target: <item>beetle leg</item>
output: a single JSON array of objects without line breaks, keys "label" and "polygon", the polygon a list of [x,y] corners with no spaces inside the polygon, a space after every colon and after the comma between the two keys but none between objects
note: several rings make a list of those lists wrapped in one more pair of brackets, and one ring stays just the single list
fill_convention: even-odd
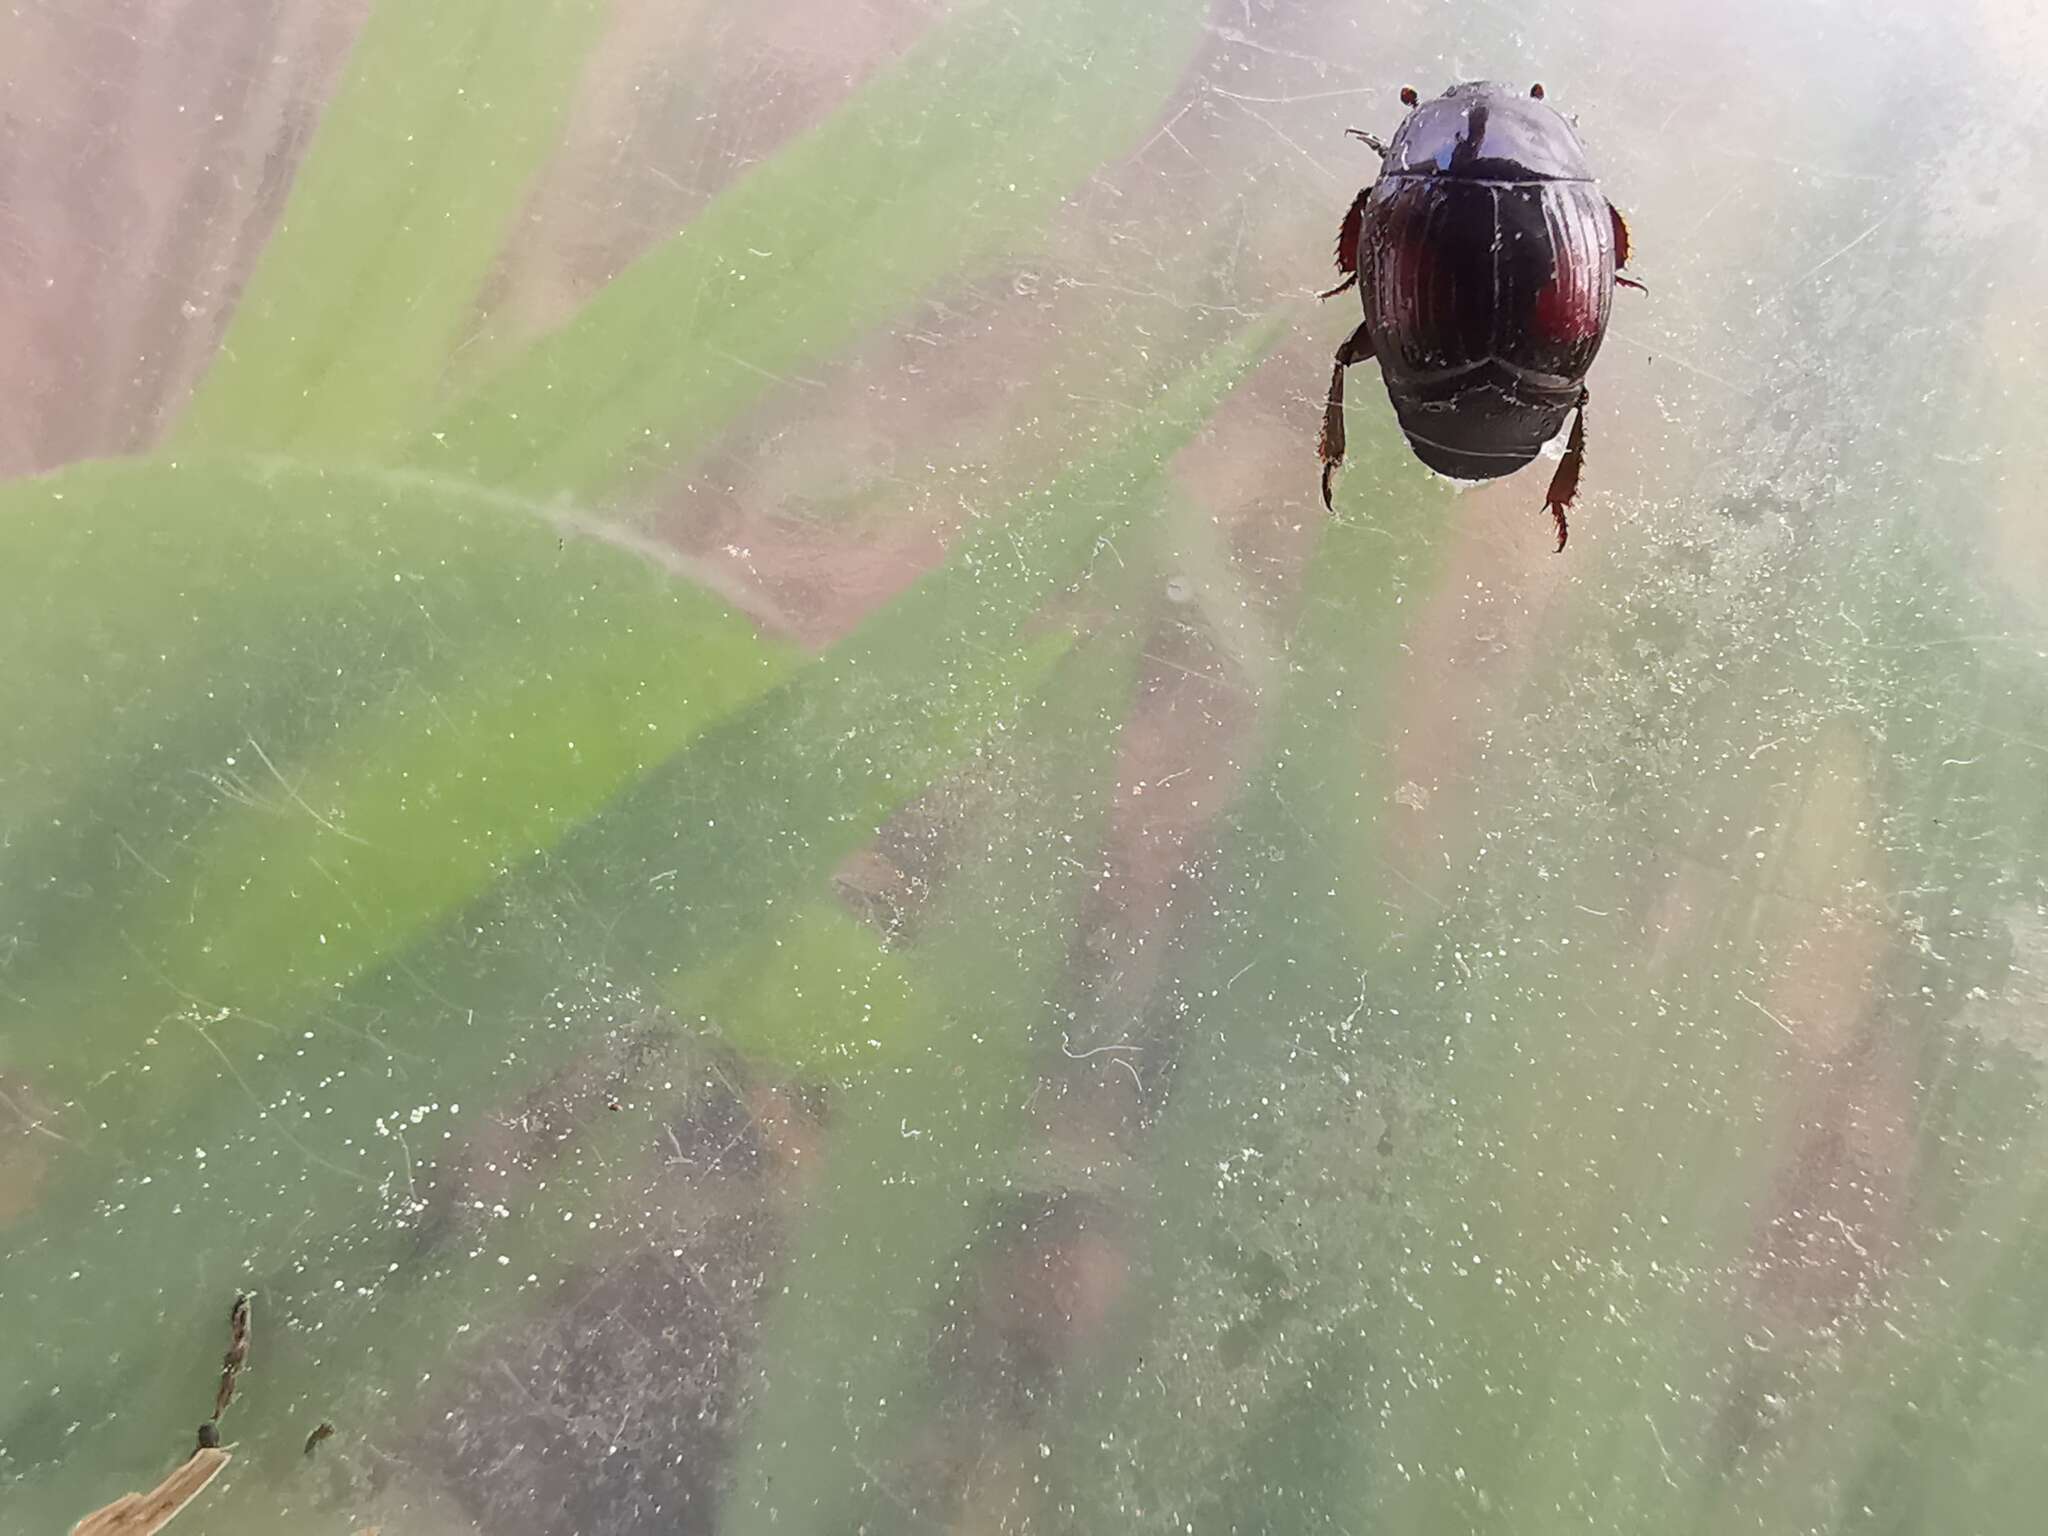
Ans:
[{"label": "beetle leg", "polygon": [[1626,266],[1630,253],[1630,235],[1626,221],[1620,211],[1610,200],[1607,204],[1615,245],[1616,284],[1644,292],[1648,291],[1644,284],[1623,274],[1620,269]]},{"label": "beetle leg", "polygon": [[1344,456],[1346,444],[1343,410],[1345,371],[1354,363],[1369,360],[1374,356],[1374,348],[1367,322],[1362,321],[1337,350],[1319,444],[1322,463],[1322,496],[1326,509],[1332,508],[1332,478]]},{"label": "beetle leg", "polygon": [[1547,506],[1556,524],[1558,539],[1556,550],[1562,553],[1568,539],[1568,524],[1566,511],[1576,496],[1585,449],[1585,413],[1589,392],[1582,388],[1574,410],[1574,422],[1565,453],[1554,474],[1547,495]]},{"label": "beetle leg", "polygon": [[1359,249],[1364,213],[1371,192],[1368,188],[1359,191],[1342,222],[1334,253],[1335,265],[1346,275],[1338,285],[1320,294],[1320,298],[1327,299],[1345,291],[1359,280]]}]

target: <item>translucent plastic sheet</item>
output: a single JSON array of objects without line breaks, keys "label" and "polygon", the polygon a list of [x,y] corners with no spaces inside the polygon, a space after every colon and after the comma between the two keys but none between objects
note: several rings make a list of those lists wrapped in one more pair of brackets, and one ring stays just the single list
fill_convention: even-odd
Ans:
[{"label": "translucent plastic sheet", "polygon": [[[253,1295],[249,1352],[218,1430],[233,1459],[178,1519],[181,1532],[453,1533],[2032,1531],[2047,1493],[2048,543],[2041,526],[2048,32],[2033,7],[1271,0],[197,1],[145,6],[31,5],[0,17],[0,1528],[50,1532],[177,1467],[216,1399],[235,1295]],[[1317,305],[1340,220],[1402,112],[1397,93],[1475,77],[1546,86],[1633,229],[1632,273],[1590,380],[1586,476],[1562,556],[1541,503],[1551,461],[1474,489],[1433,478],[1404,446],[1371,363],[1351,370],[1349,464],[1323,512],[1315,430],[1355,294]]]}]

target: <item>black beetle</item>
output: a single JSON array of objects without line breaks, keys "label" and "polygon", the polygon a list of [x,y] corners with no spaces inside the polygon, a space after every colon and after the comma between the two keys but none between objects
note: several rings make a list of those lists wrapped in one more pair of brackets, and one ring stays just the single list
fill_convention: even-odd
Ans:
[{"label": "black beetle", "polygon": [[1406,87],[1400,99],[1410,110],[1389,144],[1349,129],[1382,157],[1381,173],[1354,199],[1341,227],[1335,258],[1345,278],[1325,299],[1357,284],[1365,318],[1337,350],[1320,443],[1324,503],[1344,451],[1343,388],[1346,367],[1377,356],[1400,425],[1418,459],[1441,474],[1467,480],[1495,479],[1529,463],[1575,413],[1571,436],[1546,496],[1563,550],[1584,453],[1586,376],[1605,336],[1615,282],[1642,287],[1618,272],[1629,256],[1627,224],[1596,187],[1576,132],[1534,86],[1526,96],[1495,82],[1467,82],[1424,104]]}]

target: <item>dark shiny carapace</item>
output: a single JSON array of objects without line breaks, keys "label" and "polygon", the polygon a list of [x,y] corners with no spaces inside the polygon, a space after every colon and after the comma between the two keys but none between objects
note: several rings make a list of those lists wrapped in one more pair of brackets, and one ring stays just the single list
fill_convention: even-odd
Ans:
[{"label": "dark shiny carapace", "polygon": [[1358,286],[1364,319],[1337,351],[1322,433],[1323,497],[1330,504],[1332,476],[1344,453],[1343,386],[1347,366],[1376,356],[1400,425],[1418,459],[1442,474],[1471,481],[1494,478],[1528,465],[1573,415],[1572,434],[1546,498],[1563,549],[1585,449],[1586,376],[1604,338],[1616,282],[1629,252],[1626,224],[1597,188],[1575,130],[1534,88],[1527,95],[1491,81],[1458,84],[1427,104],[1405,89],[1401,100],[1411,109],[1389,144],[1352,130],[1383,157],[1379,175],[1354,201],[1342,224],[1335,257],[1345,280],[1324,297]]}]

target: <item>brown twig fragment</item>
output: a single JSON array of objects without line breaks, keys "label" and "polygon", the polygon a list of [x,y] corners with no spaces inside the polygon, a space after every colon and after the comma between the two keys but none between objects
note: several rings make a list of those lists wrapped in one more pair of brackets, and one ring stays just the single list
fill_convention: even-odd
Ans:
[{"label": "brown twig fragment", "polygon": [[230,1316],[231,1339],[229,1348],[223,1357],[223,1368],[213,1418],[217,1421],[233,1400],[239,1375],[246,1365],[251,1341],[251,1296],[244,1292],[237,1294]]}]

